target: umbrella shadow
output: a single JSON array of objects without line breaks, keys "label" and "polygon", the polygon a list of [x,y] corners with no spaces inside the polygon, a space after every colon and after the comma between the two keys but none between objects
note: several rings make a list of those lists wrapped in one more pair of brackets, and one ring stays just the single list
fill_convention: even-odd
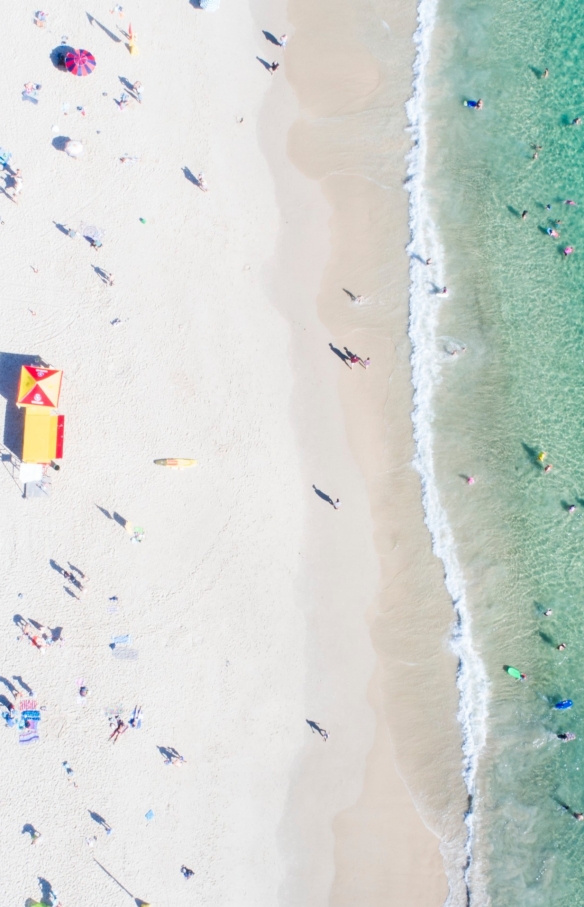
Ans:
[{"label": "umbrella shadow", "polygon": [[16,399],[21,369],[23,365],[47,366],[39,356],[4,352],[0,352],[0,394],[6,401],[3,441],[4,446],[13,454],[20,459],[22,448],[24,417],[24,410],[17,407],[15,403]]},{"label": "umbrella shadow", "polygon": [[88,12],[85,13],[89,21],[90,25],[96,24],[100,28],[101,28],[110,39],[117,43],[121,43],[121,39],[113,33],[93,16]]},{"label": "umbrella shadow", "polygon": [[67,144],[70,140],[70,137],[66,136],[56,136],[52,141],[52,146],[58,151],[64,152]]},{"label": "umbrella shadow", "polygon": [[54,67],[62,71],[66,72],[65,59],[66,54],[73,51],[74,49],[67,45],[59,45],[50,52],[50,59]]}]

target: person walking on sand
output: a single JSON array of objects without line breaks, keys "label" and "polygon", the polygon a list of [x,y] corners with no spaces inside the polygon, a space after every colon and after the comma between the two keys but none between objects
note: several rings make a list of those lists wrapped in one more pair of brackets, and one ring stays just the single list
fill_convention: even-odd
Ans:
[{"label": "person walking on sand", "polygon": [[268,67],[268,68],[272,75],[274,74],[279,67],[279,63],[275,61],[273,61]]},{"label": "person walking on sand", "polygon": [[286,46],[288,41],[288,36],[284,33],[279,39],[278,43],[283,50]]},{"label": "person walking on sand", "polygon": [[350,354],[348,362],[349,360],[350,368],[352,369],[353,364],[356,364],[361,362],[360,357],[354,354]]},{"label": "person walking on sand", "polygon": [[140,103],[142,103],[142,97],[143,87],[141,82],[137,81],[132,85],[132,91],[136,99]]},{"label": "person walking on sand", "polygon": [[361,359],[360,361],[362,366],[366,369],[368,368],[371,362],[370,358],[368,356],[365,360]]},{"label": "person walking on sand", "polygon": [[335,510],[339,510],[341,508],[342,504],[340,500],[340,499],[337,498],[337,500],[333,502],[333,506]]},{"label": "person walking on sand", "polygon": [[208,192],[208,186],[206,181],[204,172],[200,172],[197,177],[197,183],[199,188],[204,192]]},{"label": "person walking on sand", "polygon": [[180,870],[183,875],[185,879],[189,879],[194,875],[194,871],[188,868],[184,865],[183,865]]}]

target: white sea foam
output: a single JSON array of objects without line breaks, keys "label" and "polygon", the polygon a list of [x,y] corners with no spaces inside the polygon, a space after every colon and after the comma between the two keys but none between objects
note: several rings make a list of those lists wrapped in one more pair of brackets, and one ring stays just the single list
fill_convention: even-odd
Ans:
[{"label": "white sea foam", "polygon": [[[431,37],[436,20],[438,0],[420,0],[418,8],[418,25],[414,38],[417,49],[412,96],[406,106],[413,142],[409,158],[407,187],[410,193],[410,310],[409,333],[412,345],[412,380],[414,387],[414,411],[412,416],[416,446],[415,466],[421,477],[425,520],[432,537],[434,553],[443,561],[446,586],[456,613],[456,621],[450,644],[458,659],[457,685],[459,692],[458,719],[461,725],[463,742],[463,774],[469,797],[469,808],[465,817],[466,831],[465,856],[448,854],[448,844],[443,848],[449,873],[450,894],[446,904],[458,907],[462,898],[472,903],[471,874],[475,820],[473,810],[479,754],[485,743],[489,688],[486,670],[472,642],[471,617],[467,606],[464,576],[457,557],[455,541],[440,496],[435,473],[433,417],[434,394],[445,358],[437,337],[440,298],[435,289],[444,285],[444,254],[431,216],[426,183],[427,132],[426,86]],[[460,862],[464,864],[465,893],[460,892]],[[429,267],[423,263],[430,256],[433,262]]]}]

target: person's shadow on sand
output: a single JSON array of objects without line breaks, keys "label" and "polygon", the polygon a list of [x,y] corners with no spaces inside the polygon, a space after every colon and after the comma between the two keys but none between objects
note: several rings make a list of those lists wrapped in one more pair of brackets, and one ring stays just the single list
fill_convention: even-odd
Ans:
[{"label": "person's shadow on sand", "polygon": [[182,169],[184,175],[186,179],[196,186],[200,188],[200,181],[192,172],[186,165]]},{"label": "person's shadow on sand", "polygon": [[350,368],[349,358],[340,350],[331,343],[329,343],[329,347],[343,362],[345,364]]},{"label": "person's shadow on sand", "polygon": [[328,503],[332,506],[334,506],[334,503],[331,497],[319,489],[313,484],[313,488],[316,494],[323,500]]},{"label": "person's shadow on sand", "polygon": [[274,35],[269,32],[265,30],[261,31],[267,40],[274,45],[278,46],[279,47],[280,46],[280,42]]}]

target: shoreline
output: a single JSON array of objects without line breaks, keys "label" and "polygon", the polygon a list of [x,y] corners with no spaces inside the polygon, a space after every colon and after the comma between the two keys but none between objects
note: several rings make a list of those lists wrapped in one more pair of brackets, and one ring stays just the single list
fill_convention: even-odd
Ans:
[{"label": "shoreline", "polygon": [[[288,156],[324,195],[328,208],[327,230],[333,239],[318,295],[318,314],[322,325],[320,349],[299,330],[292,343],[299,353],[295,361],[311,362],[326,353],[326,344],[358,346],[357,353],[371,355],[372,365],[364,375],[351,373],[332,355],[325,377],[338,387],[346,438],[366,487],[373,524],[362,514],[355,517],[376,542],[364,556],[374,559],[377,577],[366,604],[360,605],[362,588],[354,594],[375,650],[367,683],[361,678],[362,695],[375,717],[374,735],[359,755],[361,787],[356,798],[334,817],[335,850],[331,905],[349,905],[365,895],[368,904],[385,904],[388,897],[421,905],[443,903],[447,896],[443,859],[446,863],[451,904],[463,897],[465,792],[461,772],[461,749],[455,659],[447,644],[452,624],[452,603],[444,587],[442,566],[434,557],[422,510],[420,483],[411,465],[415,455],[410,417],[412,390],[407,331],[409,313],[408,242],[408,198],[403,188],[409,145],[405,105],[410,96],[416,17],[415,4],[405,5],[389,23],[383,21],[381,36],[396,35],[389,48],[368,32],[366,17],[347,3],[341,11],[325,3],[316,10],[301,0],[291,0],[289,14],[294,31],[286,52],[285,71],[301,107],[288,139]],[[322,453],[336,459],[343,440],[327,419],[326,431],[312,423],[303,409],[296,417],[305,460],[307,441],[316,432],[319,449],[312,462],[322,462]],[[297,367],[295,396],[306,399],[311,381]],[[280,307],[291,321],[308,316],[296,300]],[[365,295],[365,304],[357,308],[342,291],[343,286]],[[313,246],[306,242],[305,254],[318,258]],[[279,258],[279,269],[299,276]],[[375,133],[370,142],[364,139],[363,129]],[[288,222],[291,202],[282,204]],[[420,624],[411,625],[412,607]],[[381,135],[381,149],[373,143]]]},{"label": "shoreline", "polygon": [[[455,540],[440,494],[435,473],[433,428],[435,390],[440,378],[443,357],[438,351],[437,334],[440,312],[434,293],[428,287],[428,281],[439,287],[444,285],[444,254],[430,210],[429,191],[424,179],[426,175],[427,125],[426,83],[430,61],[430,41],[436,24],[437,0],[419,0],[418,28],[414,37],[417,47],[412,98],[407,103],[408,120],[414,143],[409,155],[408,184],[410,195],[410,258],[411,302],[409,332],[412,348],[412,382],[414,389],[414,407],[412,418],[416,447],[415,466],[421,477],[425,521],[432,538],[433,550],[444,566],[444,582],[457,617],[450,639],[450,645],[458,661],[456,683],[459,694],[457,716],[462,732],[462,771],[468,799],[464,817],[466,828],[464,879],[467,901],[471,896],[475,828],[473,802],[476,791],[480,755],[486,743],[489,687],[485,666],[473,643],[471,615],[466,600],[466,583],[456,552]],[[429,252],[433,260],[428,269],[423,262]]]}]

